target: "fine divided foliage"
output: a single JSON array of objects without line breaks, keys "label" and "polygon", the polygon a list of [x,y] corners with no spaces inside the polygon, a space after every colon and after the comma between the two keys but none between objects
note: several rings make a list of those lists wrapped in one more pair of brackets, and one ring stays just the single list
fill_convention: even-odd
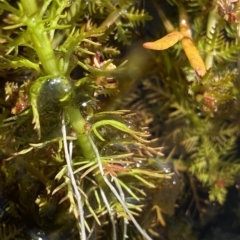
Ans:
[{"label": "fine divided foliage", "polygon": [[[134,231],[145,239],[151,239],[150,232],[138,220],[145,206],[149,201],[146,196],[149,190],[156,191],[165,180],[171,182],[173,173],[157,167],[148,159],[162,156],[161,149],[153,143],[147,130],[143,124],[139,124],[136,115],[127,110],[105,111],[101,104],[108,97],[118,94],[118,83],[126,68],[126,63],[115,64],[111,58],[120,53],[117,46],[129,45],[136,27],[151,19],[144,9],[138,9],[132,1],[126,0],[118,2],[110,1],[77,1],[55,0],[45,1],[29,0],[14,1],[0,0],[1,22],[1,62],[0,66],[2,82],[0,141],[1,149],[1,177],[0,186],[2,199],[1,232],[1,239],[38,239],[46,237],[50,239],[116,239],[120,236],[123,240]],[[104,232],[105,227],[113,230]]]},{"label": "fine divided foliage", "polygon": [[[174,7],[171,9],[178,9],[179,21],[177,26],[175,16],[164,10],[169,8],[161,2],[153,4],[157,9],[159,17],[158,21],[162,21],[166,31],[161,37],[148,37],[142,47],[150,49],[153,56],[148,64],[148,73],[139,85],[138,89],[131,92],[120,106],[133,109],[143,116],[142,120],[149,124],[151,133],[159,139],[159,144],[165,146],[164,153],[172,158],[176,169],[183,174],[193,192],[193,198],[187,211],[195,214],[198,210],[200,217],[205,211],[204,200],[197,195],[197,185],[201,184],[209,194],[204,194],[213,202],[224,204],[229,187],[233,186],[239,173],[239,153],[238,149],[239,133],[239,81],[238,73],[239,69],[239,34],[238,30],[240,22],[238,17],[239,7],[235,1],[167,1]],[[178,42],[187,41],[181,46]],[[193,211],[193,201],[196,206]]]}]

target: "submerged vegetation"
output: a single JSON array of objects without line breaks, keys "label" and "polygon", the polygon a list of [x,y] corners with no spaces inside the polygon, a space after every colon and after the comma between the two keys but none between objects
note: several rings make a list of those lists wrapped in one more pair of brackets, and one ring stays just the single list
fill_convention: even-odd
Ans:
[{"label": "submerged vegetation", "polygon": [[[1,23],[0,70],[1,74],[0,125],[1,164],[0,169],[0,236],[1,240],[14,239],[154,239],[176,238],[175,232],[185,232],[181,239],[196,239],[193,232],[180,222],[173,232],[171,222],[167,216],[173,214],[176,200],[180,209],[203,220],[212,203],[221,205],[225,202],[228,188],[234,185],[239,174],[240,164],[238,159],[239,119],[239,92],[240,82],[238,74],[240,66],[240,3],[236,1],[185,0],[147,1],[123,0],[22,0],[18,1],[0,0]],[[166,235],[164,227],[171,230]]]}]

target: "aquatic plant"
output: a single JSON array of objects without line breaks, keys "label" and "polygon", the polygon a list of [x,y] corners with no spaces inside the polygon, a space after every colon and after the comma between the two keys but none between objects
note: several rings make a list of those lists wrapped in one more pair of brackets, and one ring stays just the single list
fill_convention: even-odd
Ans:
[{"label": "aquatic plant", "polygon": [[[128,233],[127,226],[131,223],[144,238],[152,239],[143,227],[135,219],[141,212],[146,201],[145,189],[154,189],[160,185],[163,179],[171,179],[171,173],[167,173],[162,169],[154,168],[148,157],[162,156],[160,147],[152,147],[147,130],[137,124],[135,115],[126,110],[105,111],[98,106],[103,96],[116,94],[118,90],[118,80],[125,68],[124,63],[116,67],[111,57],[119,53],[116,47],[118,42],[124,45],[130,44],[133,27],[151,18],[147,13],[134,7],[133,2],[128,0],[115,3],[111,1],[68,1],[64,0],[36,1],[23,0],[16,2],[2,0],[0,4],[1,16],[1,72],[5,88],[5,97],[1,99],[1,191],[4,204],[2,208],[5,216],[8,220],[3,227],[2,239],[9,239],[13,236],[38,238],[41,234],[50,239],[82,239],[97,238],[103,235],[105,239],[116,239],[118,234],[126,238]],[[101,233],[105,224],[113,227],[111,232]]]},{"label": "aquatic plant", "polygon": [[[152,36],[147,37],[143,46],[151,51],[153,56],[149,62],[149,71],[137,89],[132,94],[125,98],[125,102],[122,106],[130,106],[144,115],[148,116],[145,120],[152,128],[151,132],[159,139],[159,143],[166,147],[164,152],[171,155],[172,160],[175,164],[175,168],[181,172],[185,172],[188,178],[187,185],[191,185],[192,192],[195,204],[194,212],[198,211],[202,215],[206,208],[203,203],[207,201],[197,194],[198,188],[191,179],[195,177],[209,192],[209,200],[223,204],[226,198],[228,187],[233,185],[239,173],[239,154],[238,150],[239,128],[238,116],[239,108],[239,79],[238,75],[239,69],[239,5],[237,1],[192,1],[167,1],[163,3],[151,1],[155,8],[158,20],[162,23],[158,32],[152,32]],[[170,9],[178,14],[178,20],[175,14],[171,14]],[[192,202],[190,208],[194,208]]]}]

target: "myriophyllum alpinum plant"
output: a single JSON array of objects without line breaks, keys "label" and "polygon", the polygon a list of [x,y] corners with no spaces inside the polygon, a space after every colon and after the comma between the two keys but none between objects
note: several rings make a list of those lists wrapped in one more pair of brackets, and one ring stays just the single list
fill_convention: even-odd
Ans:
[{"label": "myriophyllum alpinum plant", "polygon": [[[5,201],[9,206],[8,217],[13,216],[13,212],[20,211],[21,213],[9,223],[2,239],[8,239],[8,234],[25,237],[34,233],[27,228],[44,229],[49,239],[59,239],[63,236],[69,239],[95,239],[101,235],[101,228],[110,224],[112,231],[106,234],[108,239],[116,239],[119,234],[123,240],[129,235],[128,226],[134,226],[145,239],[151,239],[145,228],[135,219],[141,215],[146,203],[146,190],[156,188],[165,179],[171,179],[171,174],[155,166],[148,158],[162,155],[159,148],[152,147],[148,132],[138,124],[135,115],[126,110],[104,111],[98,105],[103,96],[116,94],[118,90],[117,82],[124,69],[125,65],[116,66],[110,58],[119,52],[115,46],[116,40],[129,45],[131,37],[130,30],[138,24],[150,19],[149,15],[142,10],[135,9],[132,1],[127,0],[116,3],[112,1],[27,0],[15,1],[0,0],[1,22],[1,72],[5,79],[5,99],[1,99],[3,104],[1,115],[1,152],[3,164],[1,168],[1,191],[9,190]],[[161,216],[159,206],[154,206],[159,216]],[[6,79],[12,70],[12,79]],[[23,228],[18,223],[26,222]]]}]

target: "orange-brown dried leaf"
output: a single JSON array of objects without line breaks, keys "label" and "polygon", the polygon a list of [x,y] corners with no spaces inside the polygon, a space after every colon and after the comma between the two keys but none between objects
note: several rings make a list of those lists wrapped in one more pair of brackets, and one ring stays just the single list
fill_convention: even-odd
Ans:
[{"label": "orange-brown dried leaf", "polygon": [[204,63],[196,47],[193,42],[190,38],[184,38],[181,40],[183,48],[191,65],[199,76],[204,76],[206,72],[206,68]]},{"label": "orange-brown dried leaf", "polygon": [[183,38],[183,36],[179,31],[175,31],[168,34],[162,38],[156,41],[152,42],[147,42],[143,44],[143,47],[148,49],[157,50],[163,50],[167,49],[175,44]]},{"label": "orange-brown dried leaf", "polygon": [[105,164],[103,163],[104,170],[107,170],[104,173],[105,176],[109,174],[112,176],[116,177],[117,176],[116,172],[128,172],[132,170],[123,167],[119,165],[113,164]]}]

